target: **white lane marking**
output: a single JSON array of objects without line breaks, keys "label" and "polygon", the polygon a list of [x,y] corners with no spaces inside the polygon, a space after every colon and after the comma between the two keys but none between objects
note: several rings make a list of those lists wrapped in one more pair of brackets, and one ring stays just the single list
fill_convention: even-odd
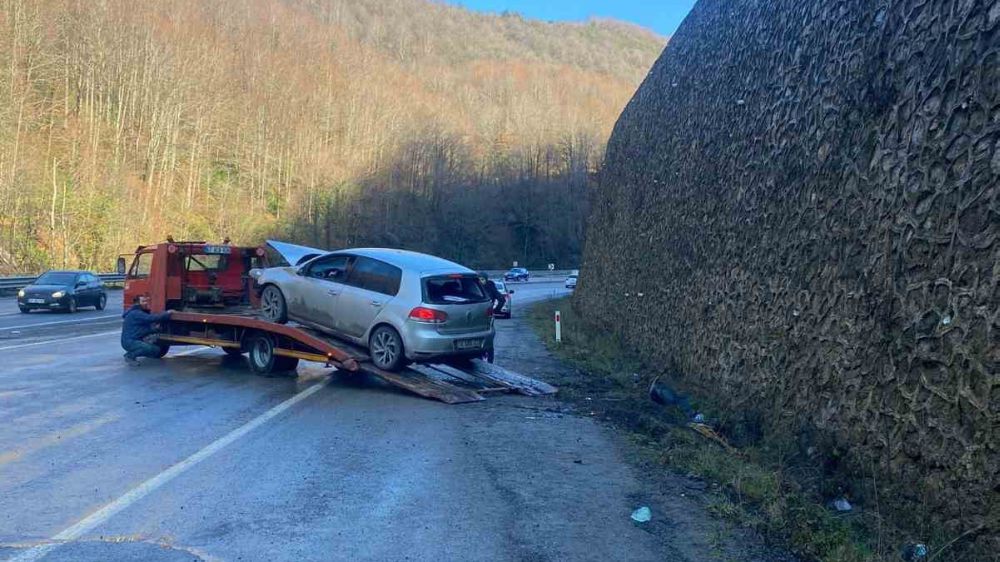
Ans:
[{"label": "white lane marking", "polygon": [[16,349],[53,343],[59,343],[76,340],[91,338],[113,334],[119,334],[121,330],[112,330],[114,331],[109,331],[66,338],[57,338],[41,341],[10,346],[0,347],[0,351]]},{"label": "white lane marking", "polygon": [[18,326],[6,327],[0,327],[0,331],[6,331],[29,328],[72,323],[81,323],[103,321],[114,319],[119,319],[121,315],[115,314],[113,315],[86,318],[75,320],[69,320],[30,324]]},{"label": "white lane marking", "polygon": [[328,380],[312,386],[281,403],[247,423],[215,441],[187,458],[141,484],[107,505],[54,536],[52,542],[34,547],[11,559],[10,562],[28,562],[38,560],[68,541],[73,541],[102,524],[115,515],[158,489],[215,453],[317,392],[327,384]]}]

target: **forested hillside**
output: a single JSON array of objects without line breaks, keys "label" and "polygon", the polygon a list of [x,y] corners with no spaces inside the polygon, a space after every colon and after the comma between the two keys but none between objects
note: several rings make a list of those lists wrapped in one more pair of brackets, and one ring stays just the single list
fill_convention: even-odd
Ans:
[{"label": "forested hillside", "polygon": [[549,24],[510,15],[486,15],[423,0],[188,0],[128,1],[0,0],[0,273],[36,271],[48,266],[108,269],[118,253],[167,236],[256,242],[269,235],[322,246],[393,245],[440,254],[477,266],[501,266],[510,262],[576,264],[581,248],[589,178],[598,165],[612,124],[663,46],[665,39],[621,23]]}]

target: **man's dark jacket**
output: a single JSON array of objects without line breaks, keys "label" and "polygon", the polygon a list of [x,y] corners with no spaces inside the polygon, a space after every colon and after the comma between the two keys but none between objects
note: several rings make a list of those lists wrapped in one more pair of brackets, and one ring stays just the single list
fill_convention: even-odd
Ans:
[{"label": "man's dark jacket", "polygon": [[169,319],[169,314],[165,313],[157,314],[152,314],[145,311],[137,303],[123,313],[123,320],[121,340],[123,347],[128,343],[140,340],[144,337],[155,332],[153,324]]}]

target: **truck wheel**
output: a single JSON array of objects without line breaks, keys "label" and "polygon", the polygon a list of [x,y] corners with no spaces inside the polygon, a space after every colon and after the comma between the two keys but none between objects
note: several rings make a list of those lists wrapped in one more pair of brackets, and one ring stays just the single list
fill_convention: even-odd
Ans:
[{"label": "truck wheel", "polygon": [[107,298],[106,295],[102,294],[99,298],[95,306],[95,310],[100,311],[104,310],[106,303]]},{"label": "truck wheel", "polygon": [[283,324],[287,322],[287,308],[285,299],[280,289],[273,285],[268,285],[264,290],[261,297],[261,309],[263,317],[268,321]]},{"label": "truck wheel", "polygon": [[378,368],[389,371],[399,370],[405,362],[405,357],[402,339],[396,330],[392,327],[383,325],[375,329],[369,340],[369,350],[373,364]]},{"label": "truck wheel", "polygon": [[265,375],[270,374],[274,369],[276,358],[274,354],[274,340],[269,335],[263,334],[256,334],[249,337],[246,343],[246,347],[248,351],[249,364],[252,371],[258,374]]}]

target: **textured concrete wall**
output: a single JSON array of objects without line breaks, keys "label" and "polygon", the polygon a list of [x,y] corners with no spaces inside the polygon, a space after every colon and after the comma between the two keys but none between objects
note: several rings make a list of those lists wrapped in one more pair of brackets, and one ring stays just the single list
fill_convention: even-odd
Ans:
[{"label": "textured concrete wall", "polygon": [[952,532],[995,521],[1000,507],[1000,106],[1000,0],[700,0],[620,118],[609,145],[604,177],[590,225],[578,301],[650,358],[675,364],[688,383],[746,410],[760,412],[772,430],[809,431],[846,449],[851,461],[897,485],[899,505],[918,505]]}]

